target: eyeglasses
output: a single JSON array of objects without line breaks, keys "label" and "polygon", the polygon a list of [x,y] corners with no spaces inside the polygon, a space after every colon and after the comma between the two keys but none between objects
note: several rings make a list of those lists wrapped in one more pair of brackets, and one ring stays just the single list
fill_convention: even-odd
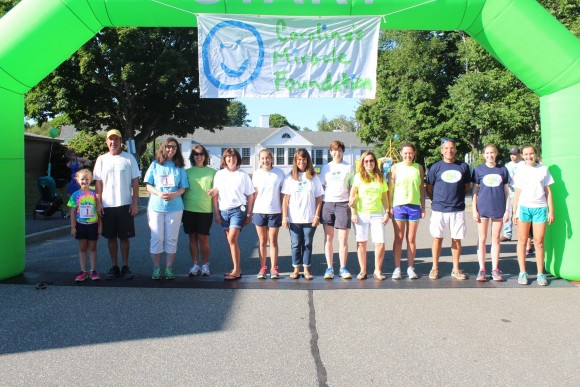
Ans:
[{"label": "eyeglasses", "polygon": [[375,163],[375,160],[371,159],[367,159],[369,160],[364,160],[364,163]]},{"label": "eyeglasses", "polygon": [[446,142],[451,142],[455,143],[455,139],[454,138],[446,137],[441,140],[441,144],[444,144]]},{"label": "eyeglasses", "polygon": [[197,156],[204,156],[204,153],[192,152],[192,153],[194,157]]},{"label": "eyeglasses", "polygon": [[175,145],[165,145],[165,148],[166,150],[177,149],[177,146]]}]

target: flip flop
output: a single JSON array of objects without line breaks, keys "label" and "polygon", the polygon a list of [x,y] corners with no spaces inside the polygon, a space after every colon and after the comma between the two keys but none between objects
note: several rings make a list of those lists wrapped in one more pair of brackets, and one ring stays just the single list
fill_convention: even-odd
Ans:
[{"label": "flip flop", "polygon": [[367,274],[365,273],[360,273],[357,275],[357,279],[360,280],[366,280],[367,278]]},{"label": "flip flop", "polygon": [[313,280],[314,277],[313,276],[311,273],[304,273],[304,278],[307,280]]},{"label": "flip flop", "polygon": [[230,281],[237,280],[241,279],[242,275],[241,274],[237,276],[235,276],[230,274],[226,276],[224,276],[224,280],[226,281]]},{"label": "flip flop", "polygon": [[289,275],[289,278],[293,279],[297,279],[300,278],[300,273],[294,273],[293,271],[293,273]]},{"label": "flip flop", "polygon": [[373,273],[373,278],[374,278],[381,281],[384,280],[385,280],[386,277],[380,273],[375,273],[377,272]]}]

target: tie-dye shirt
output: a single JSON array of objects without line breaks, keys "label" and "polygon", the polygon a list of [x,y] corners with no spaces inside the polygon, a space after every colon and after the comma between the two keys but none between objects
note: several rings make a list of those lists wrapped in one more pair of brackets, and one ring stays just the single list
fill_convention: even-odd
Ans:
[{"label": "tie-dye shirt", "polygon": [[98,221],[98,216],[96,202],[96,194],[94,190],[92,190],[85,192],[81,190],[76,190],[71,196],[69,200],[67,205],[72,208],[76,208],[76,219],[78,223],[89,224],[94,223]]}]

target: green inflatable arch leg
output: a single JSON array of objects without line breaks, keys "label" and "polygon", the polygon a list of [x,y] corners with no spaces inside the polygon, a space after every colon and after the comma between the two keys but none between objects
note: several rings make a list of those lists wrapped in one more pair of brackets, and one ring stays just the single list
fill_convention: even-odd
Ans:
[{"label": "green inflatable arch leg", "polygon": [[[293,0],[275,0],[270,3],[259,1],[248,3],[237,0],[167,0],[161,1],[105,0],[23,0],[0,21],[0,129],[10,145],[0,156],[0,168],[6,178],[0,190],[0,198],[5,199],[4,215],[0,220],[0,279],[16,276],[24,271],[24,201],[18,199],[24,191],[23,95],[103,27],[141,26],[176,27],[196,26],[195,13],[217,13],[301,16],[338,15],[387,15],[380,27],[393,29],[465,30],[540,97],[544,164],[548,165],[555,178],[554,195],[556,223],[548,228],[546,239],[547,255],[546,266],[552,274],[571,280],[580,280],[580,261],[576,257],[580,244],[580,237],[573,233],[580,225],[580,181],[574,178],[576,163],[580,159],[573,139],[578,138],[580,111],[580,42],[534,0],[450,0],[429,2],[421,0],[374,1],[352,0],[340,4],[333,1],[297,3]],[[28,65],[31,52],[44,59],[33,66]]]}]

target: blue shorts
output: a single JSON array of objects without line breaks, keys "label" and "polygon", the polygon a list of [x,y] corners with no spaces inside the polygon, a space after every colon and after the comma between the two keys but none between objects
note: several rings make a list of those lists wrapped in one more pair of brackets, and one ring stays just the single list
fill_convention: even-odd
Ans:
[{"label": "blue shorts", "polygon": [[256,214],[256,212],[253,216],[253,223],[258,227],[264,227],[277,228],[281,227],[282,222],[282,218],[281,213],[271,214]]},{"label": "blue shorts", "polygon": [[535,208],[531,208],[523,206],[519,206],[519,217],[520,221],[526,222],[539,223],[544,223],[547,221],[547,217],[548,211],[547,207]]},{"label": "blue shorts", "polygon": [[418,205],[408,204],[406,205],[401,205],[393,207],[393,220],[400,221],[411,221],[413,222],[421,220],[421,207]]},{"label": "blue shorts", "polygon": [[242,229],[246,218],[246,210],[242,211],[240,207],[236,207],[228,210],[220,211],[220,216],[221,214],[222,221],[221,225],[224,230],[231,228],[237,228]]}]

